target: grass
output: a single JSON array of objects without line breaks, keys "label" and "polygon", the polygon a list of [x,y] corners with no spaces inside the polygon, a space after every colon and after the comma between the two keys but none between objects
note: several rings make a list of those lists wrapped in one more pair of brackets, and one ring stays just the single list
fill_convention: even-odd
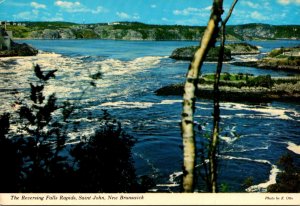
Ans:
[{"label": "grass", "polygon": [[[248,79],[254,78],[253,74],[247,74],[241,73],[237,74],[221,73],[220,80],[223,81],[230,81],[235,82],[246,81]],[[215,75],[216,74],[206,74],[202,77],[207,81],[214,81]]]},{"label": "grass", "polygon": [[[272,88],[276,83],[276,85],[285,84],[297,85],[300,81],[300,77],[290,78],[273,78],[272,79],[270,75],[265,75],[255,76],[252,74],[245,74],[241,73],[237,74],[222,73],[220,77],[220,86],[226,86],[239,88],[244,87],[259,87]],[[210,85],[214,84],[214,82],[215,74],[206,74],[201,77],[199,81],[200,84],[205,84]]]}]

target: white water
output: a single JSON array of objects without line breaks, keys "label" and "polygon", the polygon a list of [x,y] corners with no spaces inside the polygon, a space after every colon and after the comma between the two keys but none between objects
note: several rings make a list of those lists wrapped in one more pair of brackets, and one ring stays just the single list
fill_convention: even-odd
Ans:
[{"label": "white water", "polygon": [[[83,90],[89,87],[90,75],[100,72],[104,75],[101,80],[95,80],[96,86],[88,89],[85,96],[80,102],[84,107],[79,112],[101,113],[101,109],[106,109],[117,118],[121,117],[122,125],[138,139],[137,146],[133,148],[133,156],[140,161],[137,165],[138,170],[142,170],[142,174],[152,174],[158,181],[158,186],[173,188],[179,186],[179,179],[183,172],[173,172],[181,170],[181,152],[179,148],[181,144],[180,129],[181,97],[158,97],[154,95],[154,90],[171,83],[177,83],[183,81],[188,66],[186,62],[169,60],[164,56],[153,56],[161,54],[159,47],[156,52],[132,56],[130,52],[136,49],[129,47],[120,55],[117,50],[113,51],[113,55],[99,52],[99,46],[93,54],[87,53],[79,57],[75,50],[68,57],[52,53],[46,53],[40,54],[36,57],[15,58],[17,64],[7,69],[0,67],[1,76],[7,80],[1,82],[0,89],[18,89],[29,88],[28,83],[34,78],[32,67],[34,63],[40,64],[42,68],[47,70],[58,69],[57,78],[50,81],[47,90],[47,94],[55,92],[59,98],[75,101],[81,95]],[[257,191],[261,188],[265,191],[266,185],[272,183],[277,171],[272,166],[281,155],[288,151],[296,152],[299,144],[296,133],[300,115],[298,107],[288,103],[272,103],[265,105],[251,105],[239,103],[221,103],[221,124],[226,125],[223,129],[228,135],[221,135],[221,141],[228,156],[237,156],[242,155],[247,158],[238,160],[250,162],[258,175],[270,176],[259,184]],[[197,114],[195,119],[205,132],[210,132],[212,105],[210,101],[199,100],[196,104]],[[248,72],[257,75],[270,73],[272,75],[283,75],[274,71],[260,70],[249,68],[234,67],[227,63],[224,67],[226,72]],[[85,129],[70,134],[72,144],[84,136],[89,136],[96,127],[88,125]],[[3,99],[8,101],[1,102],[0,111],[7,111],[6,108],[10,109],[13,98],[9,92],[1,92]],[[216,68],[214,63],[204,64],[204,72],[210,72]],[[93,121],[84,117],[79,119],[80,122],[89,122]],[[57,41],[56,44],[69,44],[68,41]],[[173,47],[177,47],[182,42],[172,42]],[[78,42],[85,43],[82,41],[73,41],[72,46]],[[105,45],[105,48],[111,50],[112,47]],[[265,165],[270,166],[271,170],[267,169]],[[242,177],[246,174],[235,174]],[[44,40],[37,44],[44,44]],[[154,48],[158,44],[153,42]],[[143,42],[138,44],[151,44]],[[6,58],[7,61],[14,58]],[[17,81],[9,81],[13,78]],[[230,180],[232,174],[228,174]],[[169,51],[162,54],[166,55]],[[253,58],[249,56],[244,58]]]},{"label": "white water", "polygon": [[300,155],[300,145],[296,145],[295,143],[290,142],[286,143],[288,144],[287,149],[295,153]]},{"label": "white water", "polygon": [[220,158],[224,159],[235,160],[239,160],[255,162],[259,163],[266,164],[270,165],[271,167],[269,178],[269,180],[265,182],[255,185],[251,186],[244,191],[251,192],[267,192],[267,187],[272,184],[275,184],[277,175],[280,171],[277,166],[273,164],[269,161],[268,160],[254,159],[241,157],[237,157],[221,155]]}]

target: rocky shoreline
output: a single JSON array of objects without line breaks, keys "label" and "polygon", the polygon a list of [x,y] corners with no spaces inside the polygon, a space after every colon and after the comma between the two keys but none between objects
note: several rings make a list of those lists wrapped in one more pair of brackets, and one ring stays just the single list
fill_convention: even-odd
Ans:
[{"label": "rocky shoreline", "polygon": [[[285,89],[281,89],[275,88],[270,89],[259,87],[254,88],[254,87],[237,88],[231,87],[226,86],[220,87],[220,101],[245,102],[253,102],[257,103],[261,102],[282,101],[287,101],[300,102],[300,92],[299,88],[300,84],[299,84],[295,91],[285,91]],[[155,91],[156,95],[161,96],[183,96],[183,90],[184,84],[182,83],[180,84],[175,84],[163,87]],[[213,86],[207,85],[199,85],[196,94],[197,97],[207,99],[213,99],[214,95],[213,94]],[[284,87],[288,87],[292,85],[284,85]]]},{"label": "rocky shoreline", "polygon": [[1,50],[0,53],[0,57],[5,57],[22,56],[34,56],[38,54],[38,50],[27,44],[26,43],[20,44],[12,41],[11,45],[11,49],[9,50]]},{"label": "rocky shoreline", "polygon": [[[228,61],[232,60],[232,56],[235,55],[248,55],[259,54],[260,52],[258,48],[258,47],[245,43],[232,43],[234,44],[229,44],[225,46],[224,53],[224,61]],[[179,48],[175,49],[170,56],[170,58],[177,60],[186,60],[191,61],[194,55],[194,54],[199,47],[200,46],[188,46],[190,47]],[[212,47],[214,48],[210,48],[210,49],[205,60],[206,61],[218,61],[219,47]]]},{"label": "rocky shoreline", "polygon": [[280,71],[287,71],[296,72],[300,72],[300,65],[279,65],[275,63],[276,64],[267,61],[259,60],[258,61],[254,61],[236,62],[232,62],[230,63],[237,66],[252,67],[264,69],[268,69]]}]

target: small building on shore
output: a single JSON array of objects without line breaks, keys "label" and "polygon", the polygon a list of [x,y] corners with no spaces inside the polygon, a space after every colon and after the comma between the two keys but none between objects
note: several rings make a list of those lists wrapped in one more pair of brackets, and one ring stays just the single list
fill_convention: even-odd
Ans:
[{"label": "small building on shore", "polygon": [[7,31],[6,28],[6,22],[1,22],[0,29],[0,50],[11,50],[11,45],[12,31]]}]

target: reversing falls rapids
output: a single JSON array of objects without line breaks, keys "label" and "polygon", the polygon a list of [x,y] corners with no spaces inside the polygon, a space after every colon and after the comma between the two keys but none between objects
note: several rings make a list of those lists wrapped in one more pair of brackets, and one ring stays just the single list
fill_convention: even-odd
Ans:
[{"label": "reversing falls rapids", "polygon": [[[27,96],[29,91],[29,83],[33,78],[33,64],[39,64],[44,70],[57,69],[56,78],[50,81],[46,89],[47,95],[55,93],[60,101],[69,100],[77,104],[77,118],[72,120],[78,124],[79,129],[69,134],[68,144],[76,143],[79,139],[92,133],[98,127],[98,120],[104,109],[121,122],[125,131],[136,138],[137,142],[133,148],[132,152],[137,175],[149,175],[155,179],[156,185],[151,191],[164,191],[179,192],[182,163],[182,143],[180,127],[182,96],[156,96],[155,91],[160,88],[175,83],[184,82],[189,62],[172,60],[168,57],[175,48],[199,44],[198,42],[178,41],[121,41],[99,40],[21,40],[18,42],[26,42],[41,50],[39,55],[32,57],[20,57],[0,58],[6,64],[0,64],[0,92],[1,96],[0,113],[13,110],[11,106],[16,97],[11,94],[15,89],[19,91],[19,96]],[[219,183],[227,186],[227,192],[265,192],[268,185],[274,183],[279,170],[277,162],[282,155],[290,152],[299,162],[300,129],[300,103],[276,101],[262,104],[225,102],[221,103],[221,135],[219,161]],[[195,121],[202,128],[197,133],[199,138],[212,129],[212,100],[197,99]],[[296,75],[290,72],[277,71],[230,65],[225,63],[223,67],[223,72],[236,73],[250,73],[256,75],[287,76]],[[294,46],[299,45],[300,41],[275,40],[277,41],[252,41],[251,44],[258,46],[263,54],[274,48]],[[216,67],[216,63],[205,63],[201,73],[213,73]],[[97,87],[90,87],[90,76],[99,72],[103,74],[102,78],[95,81]],[[253,187],[242,188],[243,183],[248,177],[253,177]],[[199,176],[198,192],[202,190],[203,184]],[[254,56],[239,56],[241,60],[258,57]]]}]

